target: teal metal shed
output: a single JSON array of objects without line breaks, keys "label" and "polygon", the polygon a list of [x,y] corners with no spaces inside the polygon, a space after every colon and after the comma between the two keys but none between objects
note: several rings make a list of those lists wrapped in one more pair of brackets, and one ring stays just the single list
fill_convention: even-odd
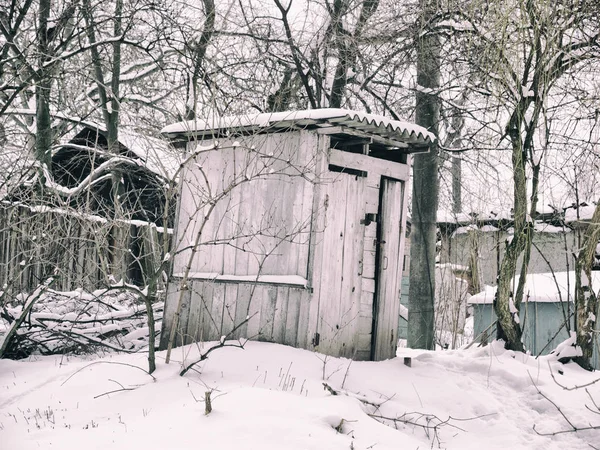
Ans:
[{"label": "teal metal shed", "polygon": [[[573,302],[575,283],[574,272],[557,272],[553,273],[529,274],[526,284],[524,297],[519,316],[523,332],[523,342],[526,349],[534,355],[543,355],[548,354],[562,342],[569,337],[569,330],[573,330],[574,320],[574,306]],[[468,303],[473,307],[474,323],[474,336],[477,341],[492,340],[496,335],[496,316],[492,306],[497,287],[486,286],[485,290],[471,297]],[[600,272],[596,274],[592,282],[595,290],[600,284]],[[596,348],[593,364],[598,369],[598,348]],[[518,283],[518,276],[514,282],[515,288]]]}]

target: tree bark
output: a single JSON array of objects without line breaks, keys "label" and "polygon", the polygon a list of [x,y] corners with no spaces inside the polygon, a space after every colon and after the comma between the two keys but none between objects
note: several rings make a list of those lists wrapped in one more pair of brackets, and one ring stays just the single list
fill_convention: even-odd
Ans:
[{"label": "tree bark", "polygon": [[[438,202],[438,145],[433,142],[428,153],[415,155],[413,169],[413,185],[411,231],[410,285],[409,292],[408,346],[412,348],[434,349],[434,325],[435,267],[436,243],[436,217]],[[421,12],[420,22],[422,26],[420,35],[417,42],[417,69],[416,122],[438,136],[439,104],[436,91],[440,81],[440,50],[439,37],[434,33],[428,33],[423,27],[436,12],[436,2],[429,0],[422,0],[420,4]]]},{"label": "tree bark", "polygon": [[573,359],[583,368],[589,370],[594,370],[591,361],[593,357],[595,335],[594,330],[597,322],[598,308],[598,301],[597,294],[593,291],[591,270],[595,252],[600,238],[600,200],[595,209],[592,219],[585,232],[582,248],[576,258],[575,268],[576,280],[576,296],[575,294],[577,332],[576,345],[582,349],[582,355]]},{"label": "tree bark", "polygon": [[37,82],[35,87],[36,105],[36,120],[35,155],[37,160],[51,170],[51,153],[52,137],[50,107],[50,102],[51,78],[47,72],[45,65],[49,58],[48,22],[50,14],[51,0],[40,0],[39,5],[39,11],[37,37],[38,43],[38,55]]},{"label": "tree bark", "polygon": [[197,104],[199,97],[199,83],[203,76],[203,66],[210,41],[215,31],[216,9],[214,0],[203,0],[205,12],[205,20],[201,36],[198,43],[192,44],[192,54],[193,70],[188,82],[186,109],[184,120],[194,120],[196,117]]}]

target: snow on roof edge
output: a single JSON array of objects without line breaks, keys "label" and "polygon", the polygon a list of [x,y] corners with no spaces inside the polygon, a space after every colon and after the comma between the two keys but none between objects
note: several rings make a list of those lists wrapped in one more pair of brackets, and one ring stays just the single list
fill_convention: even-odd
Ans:
[{"label": "snow on roof edge", "polygon": [[322,121],[344,124],[344,120],[351,121],[358,121],[364,124],[378,127],[408,135],[428,143],[435,141],[435,136],[424,128],[418,125],[408,122],[400,121],[377,115],[361,112],[342,109],[326,108],[310,110],[290,111],[274,113],[265,113],[234,116],[215,117],[211,120],[198,119],[189,121],[180,122],[166,126],[160,131],[164,135],[173,135],[232,128],[237,127],[267,127],[281,122],[314,120],[315,122]]},{"label": "snow on roof edge", "polygon": [[[574,299],[575,279],[575,274],[573,270],[568,272],[542,273],[528,274],[525,286],[523,302],[548,303],[558,303],[562,300],[564,302]],[[492,304],[498,287],[486,285],[483,291],[472,296],[467,300],[468,304]],[[592,287],[596,292],[600,287],[600,272],[594,271],[592,274]],[[519,280],[519,275],[513,279],[515,287]]]}]

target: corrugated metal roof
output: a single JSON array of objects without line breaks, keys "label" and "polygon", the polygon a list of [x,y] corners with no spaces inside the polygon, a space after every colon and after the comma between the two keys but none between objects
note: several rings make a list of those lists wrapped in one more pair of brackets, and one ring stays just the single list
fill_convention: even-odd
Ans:
[{"label": "corrugated metal roof", "polygon": [[264,113],[252,115],[223,117],[206,120],[200,119],[176,123],[168,126],[162,130],[162,134],[169,138],[175,139],[182,136],[188,136],[201,137],[229,130],[236,129],[240,131],[273,132],[291,129],[341,127],[350,131],[356,131],[383,138],[393,142],[408,144],[412,146],[421,147],[427,146],[435,140],[435,136],[422,127],[408,122],[393,120],[386,117],[355,111],[340,109],[314,109],[316,110],[293,111],[273,113]]}]

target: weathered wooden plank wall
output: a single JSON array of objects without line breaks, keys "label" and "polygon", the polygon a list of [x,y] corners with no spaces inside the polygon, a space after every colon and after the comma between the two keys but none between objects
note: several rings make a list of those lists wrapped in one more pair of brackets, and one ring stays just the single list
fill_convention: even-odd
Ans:
[{"label": "weathered wooden plank wall", "polygon": [[[183,299],[182,309],[175,341],[176,346],[197,342],[218,340],[229,333],[249,316],[249,321],[237,330],[233,337],[281,343],[297,347],[306,347],[307,339],[306,319],[310,305],[310,291],[303,287],[284,285],[277,286],[265,284],[223,282],[194,279],[189,281]],[[161,349],[166,347],[181,287],[181,279],[173,278],[168,289],[168,295],[164,316]]]},{"label": "weathered wooden plank wall", "polygon": [[[239,275],[251,275],[258,274],[307,276],[313,188],[308,176],[314,171],[314,144],[317,138],[303,131],[283,134],[250,136],[244,139],[241,145],[232,140],[222,142],[218,149],[201,153],[185,168],[179,213],[177,247],[182,249],[191,246],[198,240],[198,251],[191,262],[191,272]],[[190,261],[190,249],[175,256],[174,275],[184,272]]]},{"label": "weathered wooden plank wall", "polygon": [[107,286],[109,273],[118,280],[124,278],[129,282],[143,283],[140,267],[135,260],[148,267],[155,267],[162,251],[163,233],[157,231],[156,227],[136,222],[109,222],[99,217],[70,213],[63,210],[40,210],[21,205],[0,205],[0,286],[6,285],[7,292],[14,294],[33,290],[57,267],[60,274],[53,285],[54,289],[66,291],[80,288],[92,290]]},{"label": "weathered wooden plank wall", "polygon": [[[377,221],[365,222],[365,214],[380,215],[380,192],[382,175],[403,181],[408,179],[408,166],[329,148],[329,137],[312,132],[299,131],[290,133],[244,137],[241,145],[233,145],[233,141],[222,142],[219,149],[203,153],[185,170],[178,229],[179,248],[192,245],[200,233],[198,252],[190,262],[190,253],[176,255],[165,315],[163,338],[170,335],[169,329],[179,296],[182,275],[189,263],[191,277],[184,298],[176,345],[197,341],[220,339],[248,316],[252,317],[233,336],[272,341],[356,359],[370,359],[373,355],[373,327],[377,323],[387,347],[374,355],[378,359],[392,357],[390,339],[396,339],[400,286],[391,274],[402,265],[398,253],[391,266],[380,302],[380,314],[374,315],[377,272],[378,242]],[[405,193],[398,181],[387,197],[393,197],[383,215],[386,219],[391,216],[388,233],[392,241],[387,259],[404,247],[403,237]],[[278,275],[280,281],[267,284],[248,282],[239,276]],[[290,275],[306,279],[308,288],[281,284]],[[328,170],[328,164],[355,169],[349,173]],[[230,279],[210,280],[217,275],[228,275]],[[387,335],[393,324],[392,338]]]}]

